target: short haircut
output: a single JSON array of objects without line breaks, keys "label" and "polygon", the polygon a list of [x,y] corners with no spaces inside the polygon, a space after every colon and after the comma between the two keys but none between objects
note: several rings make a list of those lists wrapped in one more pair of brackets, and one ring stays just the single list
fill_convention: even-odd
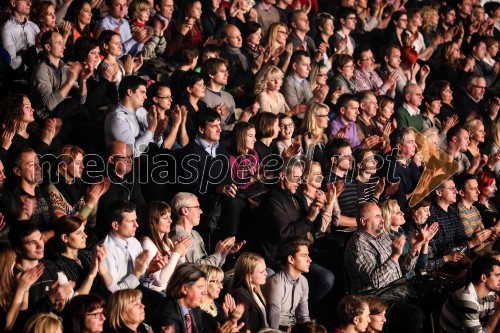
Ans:
[{"label": "short haircut", "polygon": [[199,132],[199,128],[205,128],[208,123],[211,123],[216,121],[217,120],[221,120],[221,117],[219,113],[212,108],[208,107],[205,107],[201,109],[196,113],[196,124],[198,132]]},{"label": "short haircut", "polygon": [[290,64],[289,68],[292,68],[293,64],[298,63],[302,61],[302,57],[305,57],[310,58],[310,56],[306,51],[302,50],[297,50],[293,52],[291,57],[290,60]]},{"label": "short haircut", "polygon": [[191,64],[193,60],[199,57],[199,48],[190,44],[187,44],[183,46],[176,52],[175,58],[178,63],[179,66],[183,66]]},{"label": "short haircut", "polygon": [[259,139],[264,138],[268,138],[273,137],[274,133],[274,123],[278,120],[278,116],[274,113],[262,111],[257,114],[254,125],[256,130],[256,137]]},{"label": "short haircut", "polygon": [[128,76],[125,76],[121,81],[119,85],[118,91],[120,99],[122,99],[126,97],[129,89],[133,92],[134,92],[141,86],[147,87],[147,83],[145,80],[138,76],[132,75]]},{"label": "short haircut", "polygon": [[474,259],[471,265],[470,274],[470,279],[472,283],[478,283],[481,281],[481,277],[484,273],[488,278],[494,269],[494,266],[500,266],[500,262],[496,259],[488,255],[484,255]]},{"label": "short haircut", "polygon": [[466,81],[466,87],[468,87],[474,84],[477,84],[477,80],[480,79],[485,79],[484,76],[475,74],[471,75],[470,75]]},{"label": "short haircut", "polygon": [[300,168],[304,171],[304,167],[305,161],[301,159],[298,157],[291,157],[293,158],[288,158],[283,161],[284,162],[282,166],[281,165],[280,173],[282,173],[286,175],[286,176],[291,175],[294,169],[296,168]]},{"label": "short haircut", "polygon": [[329,13],[325,12],[322,12],[317,14],[315,19],[314,22],[315,27],[319,30],[318,28],[323,26],[328,20],[332,20],[333,23],[334,21],[334,16]]},{"label": "short haircut", "polygon": [[31,222],[19,221],[21,222],[11,223],[9,233],[8,235],[9,241],[14,250],[21,250],[23,243],[23,239],[37,231],[40,231],[36,225]]},{"label": "short haircut", "polygon": [[109,300],[107,307],[106,315],[109,326],[113,331],[117,331],[118,329],[126,327],[125,308],[131,303],[136,300],[141,300],[142,296],[142,292],[137,289],[121,289],[123,290],[118,290],[112,294]]},{"label": "short haircut", "polygon": [[335,73],[339,74],[340,73],[338,69],[341,68],[342,68],[350,62],[352,61],[354,64],[354,59],[351,55],[347,54],[337,54],[339,55],[334,55],[332,61],[332,67],[335,72]]},{"label": "short haircut", "polygon": [[202,80],[203,80],[203,78],[201,74],[193,70],[188,70],[184,75],[180,84],[181,86],[181,90],[184,96],[188,95],[187,94],[187,91],[186,91],[188,87],[192,88],[195,84]]},{"label": "short haircut", "polygon": [[403,98],[406,98],[406,95],[409,94],[413,93],[414,89],[420,86],[418,84],[409,82],[403,87],[402,94]]},{"label": "short haircut", "polygon": [[445,6],[441,6],[439,9],[438,13],[440,17],[443,16],[445,16],[450,12],[455,10],[455,8],[451,6],[447,5]]},{"label": "short haircut", "polygon": [[340,149],[347,147],[350,147],[350,142],[347,138],[334,137],[334,138],[327,142],[326,146],[325,147],[325,155],[329,162],[334,156],[338,156],[340,153]]},{"label": "short haircut", "polygon": [[390,136],[390,142],[392,147],[396,149],[397,144],[404,144],[406,139],[407,135],[412,134],[412,132],[410,128],[406,127],[402,127],[400,128],[396,128]]},{"label": "short haircut", "polygon": [[117,221],[120,225],[123,219],[123,213],[130,213],[136,211],[136,205],[133,203],[129,201],[122,200],[118,200],[114,202],[113,202],[111,206],[112,207],[107,208],[110,209],[108,225],[111,226],[111,222]]},{"label": "short haircut", "polygon": [[370,90],[365,90],[367,91],[358,92],[356,96],[359,103],[366,103],[369,96],[375,96],[375,94],[374,92]]},{"label": "short haircut", "polygon": [[105,309],[105,302],[101,296],[94,294],[90,294],[86,295],[78,295],[71,299],[71,301],[66,305],[65,310],[65,314],[63,322],[65,331],[68,333],[76,333],[85,331],[85,315],[99,309]]},{"label": "short haircut", "polygon": [[202,278],[206,278],[206,274],[196,265],[191,263],[185,263],[178,266],[177,267],[174,272],[170,279],[166,289],[166,296],[176,299],[182,298],[184,295],[182,289],[184,285],[191,285],[195,283]]},{"label": "short haircut", "polygon": [[387,46],[382,49],[382,54],[383,58],[385,56],[390,57],[393,49],[401,50],[401,48],[397,45],[392,44]]},{"label": "short haircut", "polygon": [[288,16],[288,20],[289,24],[296,22],[297,18],[298,18],[299,14],[304,13],[308,14],[303,10],[293,10],[289,12]]},{"label": "short haircut", "polygon": [[131,20],[135,20],[138,18],[139,14],[142,10],[151,9],[151,5],[149,1],[147,0],[134,0],[129,3],[128,14],[128,15]]},{"label": "short haircut", "polygon": [[186,192],[179,192],[172,198],[171,203],[171,208],[174,219],[178,219],[181,215],[180,212],[181,208],[186,207],[188,202],[191,198],[198,198],[194,194]]},{"label": "short haircut", "polygon": [[370,210],[372,205],[376,205],[375,203],[371,202],[362,202],[364,203],[360,203],[357,209],[356,216],[356,221],[358,225],[358,227],[361,223],[361,218],[366,218],[367,215]]},{"label": "short haircut", "polygon": [[357,16],[357,14],[356,10],[350,7],[340,7],[337,12],[336,16],[335,25],[335,30],[338,30],[342,25],[340,20],[343,19],[345,20],[349,15],[353,14]]},{"label": "short haircut", "polygon": [[450,128],[446,134],[446,140],[447,142],[451,142],[453,139],[453,137],[457,136],[462,129],[463,131],[463,128],[459,125],[455,125],[454,127]]},{"label": "short haircut", "polygon": [[26,148],[15,151],[15,152],[11,157],[10,161],[12,165],[12,167],[16,167],[19,169],[23,168],[24,162],[24,156],[28,154],[37,153],[31,148]]},{"label": "short haircut", "polygon": [[346,108],[352,100],[353,101],[359,102],[357,96],[353,94],[343,94],[338,98],[337,105],[336,103],[337,110],[340,110],[341,107]]},{"label": "short haircut", "polygon": [[363,312],[367,304],[363,297],[354,295],[345,295],[340,301],[338,305],[338,317],[340,326],[346,326],[352,324],[356,316],[360,316]]},{"label": "short haircut", "polygon": [[86,59],[90,51],[97,47],[99,47],[99,43],[95,38],[91,37],[87,37],[81,36],[83,37],[78,38],[75,43],[74,46],[74,54],[75,60],[83,63]]},{"label": "short haircut", "polygon": [[475,180],[476,178],[474,175],[466,173],[465,173],[458,175],[455,179],[455,184],[457,191],[461,191],[459,190],[465,191],[465,187],[466,183],[470,180]]},{"label": "short haircut", "polygon": [[284,239],[280,245],[279,251],[280,255],[280,260],[282,265],[285,266],[288,264],[288,256],[294,256],[298,251],[299,253],[300,246],[304,246],[308,247],[311,245],[309,240],[303,237],[298,236],[292,237]]},{"label": "short haircut", "polygon": [[50,45],[52,41],[53,35],[54,34],[59,32],[52,30],[48,30],[42,34],[40,39],[40,43],[44,52],[48,52],[47,51],[44,46],[48,44]]},{"label": "short haircut", "polygon": [[362,45],[355,48],[353,52],[353,57],[356,63],[360,60],[362,59],[362,54],[366,52],[371,51],[370,47]]},{"label": "short haircut", "polygon": [[220,58],[209,58],[202,66],[201,73],[206,83],[210,82],[212,78],[210,77],[216,75],[218,71],[220,66],[224,65],[227,68],[229,65],[228,61],[224,59]]}]

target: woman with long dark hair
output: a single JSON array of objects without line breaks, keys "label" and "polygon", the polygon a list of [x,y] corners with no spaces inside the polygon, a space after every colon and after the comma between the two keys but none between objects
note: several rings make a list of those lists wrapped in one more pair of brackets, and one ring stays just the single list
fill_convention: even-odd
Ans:
[{"label": "woman with long dark hair", "polygon": [[77,40],[81,37],[94,37],[91,30],[92,12],[92,8],[90,2],[86,0],[75,0],[69,5],[68,10],[65,15],[64,20],[71,23],[72,27],[71,32],[66,43],[65,58],[71,58],[74,52],[74,45]]},{"label": "woman with long dark hair", "polygon": [[95,294],[90,294],[88,295],[79,295],[74,297],[65,308],[65,315],[63,320],[64,332],[69,333],[99,333],[104,331],[104,323],[106,318],[105,311],[105,302],[101,297]]}]

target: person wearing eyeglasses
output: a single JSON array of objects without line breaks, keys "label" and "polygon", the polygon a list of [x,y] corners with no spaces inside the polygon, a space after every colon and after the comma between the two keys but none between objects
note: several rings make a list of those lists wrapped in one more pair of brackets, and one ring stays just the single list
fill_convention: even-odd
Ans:
[{"label": "person wearing eyeglasses", "polygon": [[461,124],[466,122],[467,120],[476,119],[480,119],[487,122],[490,111],[495,111],[495,108],[498,108],[498,103],[493,103],[488,107],[484,98],[487,87],[487,82],[483,75],[472,74],[467,80],[464,86],[463,93],[460,93],[458,97],[458,102],[456,105],[457,112]]},{"label": "person wearing eyeglasses", "polygon": [[359,91],[372,90],[377,95],[387,95],[393,98],[395,97],[396,81],[399,74],[395,71],[391,72],[383,82],[382,78],[375,72],[375,59],[372,50],[367,46],[359,46],[354,50],[353,56],[356,66],[353,78]]},{"label": "person wearing eyeglasses", "polygon": [[356,29],[357,18],[357,14],[355,9],[350,7],[341,7],[337,12],[335,23],[335,34],[333,35],[333,39],[336,51],[341,48],[344,54],[352,55],[356,47],[356,43],[350,35],[351,32]]},{"label": "person wearing eyeglasses", "polygon": [[105,301],[99,296],[95,294],[90,294],[88,295],[79,295],[74,297],[66,307],[66,311],[63,320],[63,324],[66,332],[71,333],[77,333],[86,332],[99,333],[104,331],[104,323],[106,319],[105,306]]}]

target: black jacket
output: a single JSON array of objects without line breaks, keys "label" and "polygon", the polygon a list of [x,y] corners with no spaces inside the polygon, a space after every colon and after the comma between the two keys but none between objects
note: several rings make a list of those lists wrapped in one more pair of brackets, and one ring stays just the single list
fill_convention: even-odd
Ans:
[{"label": "black jacket", "polygon": [[[164,297],[158,306],[152,317],[153,319],[152,325],[154,332],[161,332],[163,326],[173,325],[175,333],[186,333],[186,329],[185,320],[182,315],[181,307],[178,301],[170,297]],[[200,333],[205,331],[201,319],[201,311],[198,307],[190,310],[192,325],[192,333]]]},{"label": "black jacket", "polygon": [[244,322],[245,324],[241,330],[242,332],[246,332],[246,330],[250,330],[252,332],[256,332],[265,327],[266,323],[264,317],[264,315],[254,299],[252,294],[246,289],[241,287],[234,290],[231,294],[235,300],[236,304],[242,303],[244,305],[245,309],[240,322]]}]

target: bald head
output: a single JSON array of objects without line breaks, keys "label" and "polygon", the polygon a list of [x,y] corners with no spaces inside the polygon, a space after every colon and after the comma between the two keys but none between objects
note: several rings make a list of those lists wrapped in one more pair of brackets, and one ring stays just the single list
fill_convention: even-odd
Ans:
[{"label": "bald head", "polygon": [[242,37],[241,32],[235,25],[229,24],[225,26],[224,32],[224,36],[229,46],[236,48],[241,48],[242,46],[243,41]]}]

